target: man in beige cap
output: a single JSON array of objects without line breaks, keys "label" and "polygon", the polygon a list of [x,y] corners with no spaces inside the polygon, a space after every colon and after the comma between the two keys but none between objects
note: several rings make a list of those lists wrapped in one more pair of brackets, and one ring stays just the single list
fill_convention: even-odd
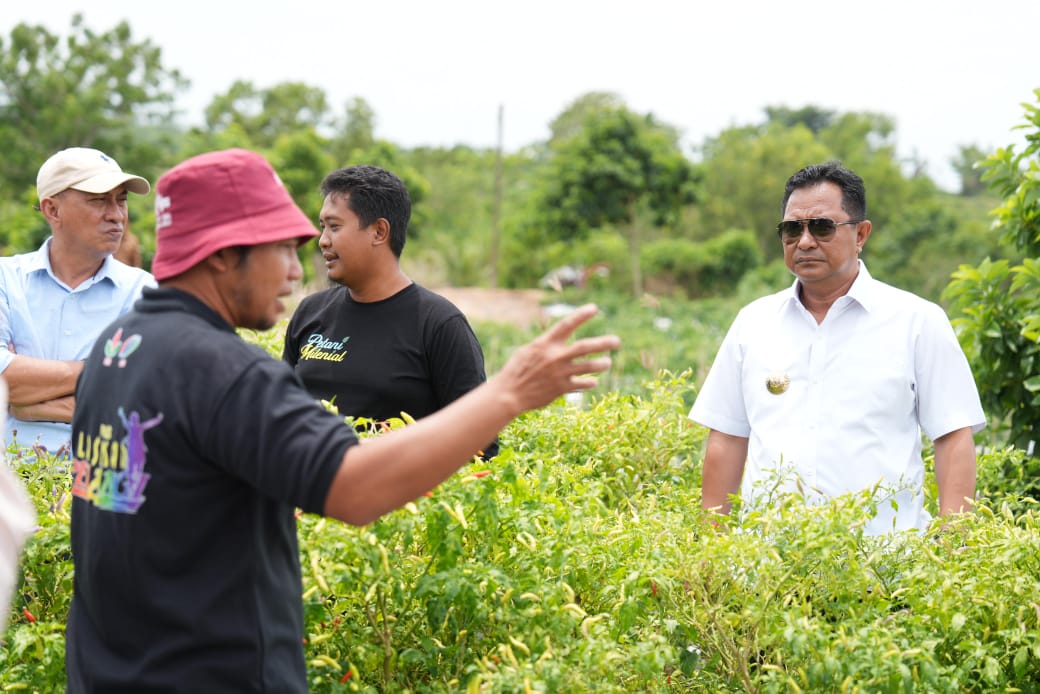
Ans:
[{"label": "man in beige cap", "polygon": [[[114,159],[95,149],[76,147],[57,152],[42,165],[37,176],[39,208],[51,229],[51,235],[37,251],[0,259],[0,369],[9,386],[10,414],[6,443],[16,442],[23,447],[41,447],[51,454],[67,456],[75,384],[84,360],[101,329],[128,310],[140,295],[142,287],[155,285],[148,272],[127,266],[111,257],[119,247],[127,223],[127,193],[147,194],[151,188],[145,179],[123,171]],[[43,451],[38,449],[31,459]]]}]

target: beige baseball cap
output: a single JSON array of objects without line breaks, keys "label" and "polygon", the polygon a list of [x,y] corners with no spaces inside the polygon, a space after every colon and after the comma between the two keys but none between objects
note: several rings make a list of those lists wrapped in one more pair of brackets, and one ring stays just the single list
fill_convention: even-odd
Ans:
[{"label": "beige baseball cap", "polygon": [[116,161],[99,150],[88,148],[75,147],[62,150],[51,156],[40,168],[37,178],[37,187],[39,200],[50,197],[70,188],[90,193],[105,193],[125,183],[129,191],[139,194],[147,194],[150,190],[150,185],[147,180],[139,176],[123,172]]}]

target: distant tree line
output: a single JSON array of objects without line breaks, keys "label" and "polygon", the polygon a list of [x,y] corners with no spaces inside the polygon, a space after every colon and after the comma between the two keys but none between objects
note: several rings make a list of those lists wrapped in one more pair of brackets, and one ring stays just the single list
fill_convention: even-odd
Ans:
[{"label": "distant tree line", "polygon": [[[66,146],[93,146],[109,152],[126,168],[152,179],[188,155],[234,145],[261,151],[272,161],[301,208],[315,219],[321,203],[316,189],[323,174],[337,167],[365,162],[391,168],[407,182],[416,206],[405,265],[430,284],[533,286],[550,270],[562,266],[610,268],[602,283],[639,294],[647,290],[695,297],[728,293],[750,272],[772,285],[787,282],[775,233],[784,179],[803,165],[836,157],[865,177],[875,231],[864,255],[874,275],[937,300],[956,267],[990,257],[1016,259],[1016,252],[992,227],[986,213],[1000,201],[986,192],[976,162],[987,154],[972,145],[963,146],[953,164],[962,177],[962,195],[940,192],[920,162],[897,158],[894,119],[878,113],[838,113],[813,106],[765,108],[762,123],[729,128],[685,152],[679,130],[652,115],[634,112],[616,95],[599,91],[581,95],[550,123],[550,139],[508,153],[465,146],[405,148],[376,137],[377,116],[365,101],[355,97],[338,109],[320,87],[296,81],[263,86],[240,80],[212,99],[199,126],[183,127],[177,99],[190,83],[179,71],[163,64],[161,50],[148,39],[136,39],[125,21],[106,31],[93,30],[76,14],[65,37],[39,26],[20,24],[0,41],[0,243],[7,254],[34,249],[49,232],[33,209],[35,173],[45,157]],[[147,198],[132,201],[132,222],[146,268],[154,252],[154,216]]]}]

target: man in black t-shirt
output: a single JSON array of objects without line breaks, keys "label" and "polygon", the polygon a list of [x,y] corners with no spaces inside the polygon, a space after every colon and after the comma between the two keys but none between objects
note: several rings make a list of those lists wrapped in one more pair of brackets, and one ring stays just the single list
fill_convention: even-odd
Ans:
[{"label": "man in black t-shirt", "polygon": [[160,287],[147,291],[132,311],[103,330],[77,383],[73,433],[72,538],[74,589],[66,633],[68,692],[306,692],[301,585],[294,508],[362,525],[426,492],[468,461],[479,447],[521,412],[545,405],[563,393],[595,386],[589,375],[609,369],[609,357],[585,358],[618,347],[615,336],[566,341],[597,309],[587,305],[517,352],[495,377],[443,410],[413,425],[360,444],[352,430],[317,404],[286,365],[237,337],[235,327],[265,330],[274,325],[294,284],[302,275],[296,247],[317,234],[263,157],[240,149],[194,156],[163,175],[156,186],[157,249],[152,269]]},{"label": "man in black t-shirt", "polygon": [[[399,266],[411,212],[410,194],[399,176],[375,166],[354,166],[331,172],[320,185],[324,201],[320,216],[322,232],[318,241],[326,266],[329,280],[339,285],[304,298],[288,325],[282,359],[291,365],[313,397],[332,402],[340,414],[381,421],[407,414],[417,420],[434,412],[486,381],[482,349],[463,313],[445,298],[413,282]],[[497,442],[492,442],[480,452],[486,458],[497,454]]]}]

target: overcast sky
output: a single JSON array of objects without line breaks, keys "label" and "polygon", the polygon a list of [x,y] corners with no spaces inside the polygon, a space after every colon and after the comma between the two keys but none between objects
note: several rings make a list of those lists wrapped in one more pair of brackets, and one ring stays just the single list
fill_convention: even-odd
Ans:
[{"label": "overcast sky", "polygon": [[548,124],[576,98],[590,91],[614,91],[632,108],[679,128],[690,147],[730,126],[759,123],[766,105],[880,112],[896,118],[899,154],[926,159],[928,173],[943,187],[956,190],[957,178],[948,163],[959,145],[975,144],[987,150],[1023,140],[1011,129],[1023,120],[1022,102],[1034,102],[1033,90],[1040,87],[1040,0],[868,0],[860,3],[826,2],[651,0],[405,0],[250,2],[185,0],[163,3],[117,0],[6,0],[0,16],[0,32],[6,37],[17,22],[41,23],[54,33],[67,34],[73,12],[82,12],[89,27],[101,32],[127,19],[137,40],[149,39],[162,48],[164,66],[180,70],[193,84],[181,100],[185,124],[197,124],[205,104],[240,78],[264,88],[289,79],[322,87],[338,112],[349,98],[361,97],[376,111],[376,135],[404,146],[495,145],[499,104],[504,108],[504,144],[509,151],[548,138]]}]

